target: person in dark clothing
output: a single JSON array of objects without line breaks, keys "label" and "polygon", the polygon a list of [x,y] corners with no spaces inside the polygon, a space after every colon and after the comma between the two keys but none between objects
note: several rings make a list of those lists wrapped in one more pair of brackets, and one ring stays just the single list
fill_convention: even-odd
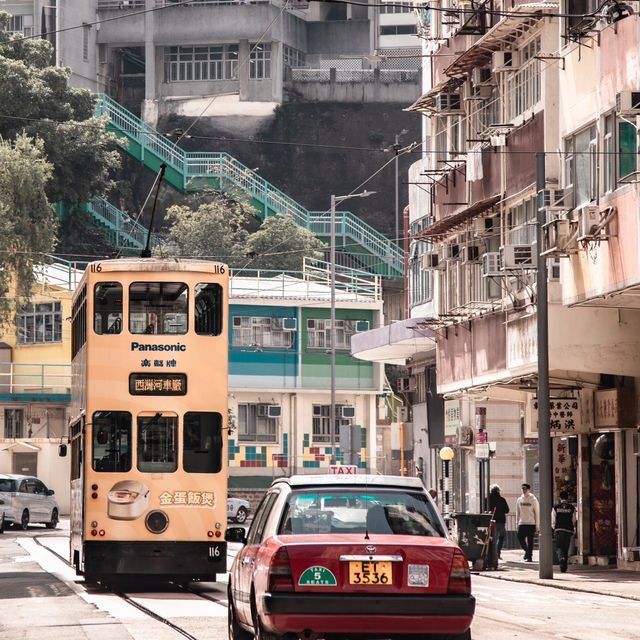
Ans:
[{"label": "person in dark clothing", "polygon": [[488,505],[488,510],[493,513],[494,529],[497,542],[496,549],[498,559],[501,559],[501,552],[504,542],[506,531],[506,514],[509,513],[509,507],[507,502],[501,495],[501,489],[497,484],[493,484],[490,490]]},{"label": "person in dark clothing", "polygon": [[568,552],[572,536],[575,532],[576,518],[576,511],[575,506],[568,501],[568,493],[562,490],[559,495],[561,501],[552,508],[551,519],[551,525],[554,533],[560,567],[561,572],[566,572],[568,563]]}]

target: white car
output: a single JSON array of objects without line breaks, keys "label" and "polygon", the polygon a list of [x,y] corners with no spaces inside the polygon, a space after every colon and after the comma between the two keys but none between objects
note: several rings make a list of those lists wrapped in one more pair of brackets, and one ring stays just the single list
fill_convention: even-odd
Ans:
[{"label": "white car", "polygon": [[54,529],[57,525],[59,520],[59,507],[53,495],[54,491],[49,489],[36,477],[13,474],[0,474],[0,508],[4,513],[4,525],[12,524],[26,530],[31,522],[44,524],[48,528]]},{"label": "white car", "polygon": [[250,504],[248,501],[238,498],[228,498],[228,511],[227,515],[229,519],[241,524],[245,522],[250,512]]}]

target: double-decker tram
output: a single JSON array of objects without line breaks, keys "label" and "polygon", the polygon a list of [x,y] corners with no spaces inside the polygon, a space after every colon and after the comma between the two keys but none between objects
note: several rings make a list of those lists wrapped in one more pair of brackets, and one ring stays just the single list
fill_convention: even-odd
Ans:
[{"label": "double-decker tram", "polygon": [[90,263],[73,299],[72,362],[73,371],[72,420],[70,427],[71,471],[71,561],[87,582],[119,583],[144,578],[185,583],[192,580],[215,580],[217,573],[226,571],[226,544],[224,540],[227,508],[228,270],[224,264],[197,260],[132,258]]}]

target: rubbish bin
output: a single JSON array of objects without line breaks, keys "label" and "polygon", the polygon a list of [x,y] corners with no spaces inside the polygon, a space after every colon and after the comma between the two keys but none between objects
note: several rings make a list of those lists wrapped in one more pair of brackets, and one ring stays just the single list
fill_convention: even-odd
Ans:
[{"label": "rubbish bin", "polygon": [[481,570],[490,566],[497,567],[497,560],[493,540],[488,541],[491,524],[491,514],[458,513],[453,515],[456,526],[456,536],[458,544],[465,554],[467,558],[473,565],[474,569]]}]

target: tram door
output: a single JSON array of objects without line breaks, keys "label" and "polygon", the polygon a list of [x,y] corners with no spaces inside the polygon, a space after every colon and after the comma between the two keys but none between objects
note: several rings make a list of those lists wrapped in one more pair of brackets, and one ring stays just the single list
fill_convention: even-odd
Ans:
[{"label": "tram door", "polygon": [[84,524],[84,470],[83,466],[84,454],[84,444],[85,426],[83,418],[70,426],[71,468],[71,493],[70,538],[71,560],[77,571],[81,569],[83,561],[82,555]]}]

